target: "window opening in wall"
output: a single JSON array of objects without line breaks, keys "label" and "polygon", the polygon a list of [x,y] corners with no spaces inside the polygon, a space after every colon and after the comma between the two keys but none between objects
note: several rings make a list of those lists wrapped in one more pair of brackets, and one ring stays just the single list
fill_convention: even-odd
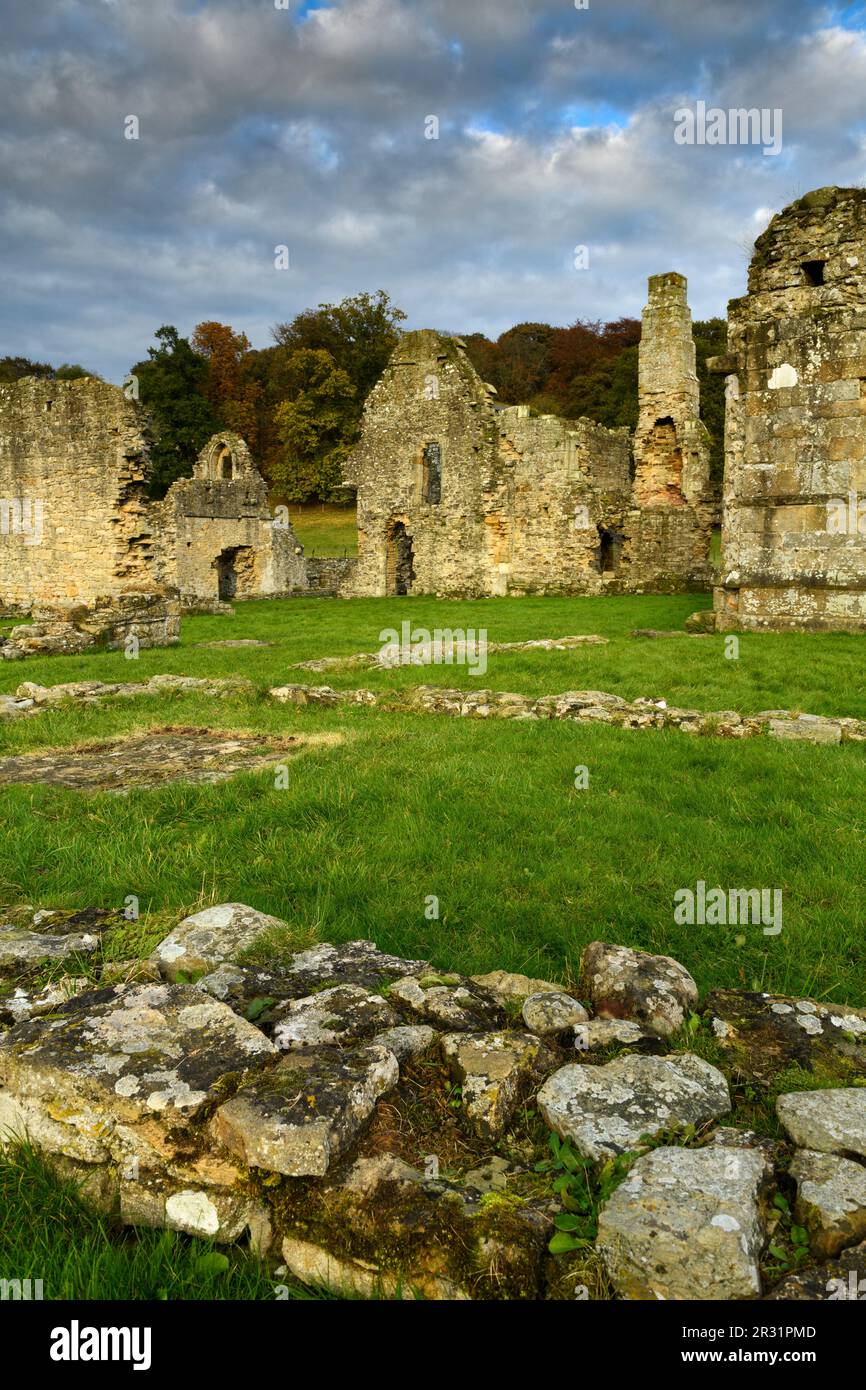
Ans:
[{"label": "window opening in wall", "polygon": [[825,278],[824,274],[826,262],[822,260],[807,261],[802,263],[802,269],[806,283],[811,286],[822,286],[825,282]]},{"label": "window opening in wall", "polygon": [[441,449],[439,443],[431,442],[425,446],[423,457],[422,492],[422,501],[437,506],[441,501],[441,484],[442,480]]}]

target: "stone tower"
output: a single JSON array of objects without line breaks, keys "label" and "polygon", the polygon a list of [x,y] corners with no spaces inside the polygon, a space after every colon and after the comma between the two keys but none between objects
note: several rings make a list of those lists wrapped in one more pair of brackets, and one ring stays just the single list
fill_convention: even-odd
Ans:
[{"label": "stone tower", "polygon": [[778,214],[755,244],[746,296],[729,303],[728,353],[710,364],[727,375],[726,447],[722,579],[713,599],[719,628],[866,630],[866,190],[830,187],[811,192]]},{"label": "stone tower", "polygon": [[691,317],[687,299],[687,278],[672,272],[650,277],[639,351],[639,416],[634,442],[635,472],[633,494],[634,505],[624,552],[625,564],[647,589],[673,589],[707,582],[712,509],[709,475],[710,437],[700,417],[700,400]]}]

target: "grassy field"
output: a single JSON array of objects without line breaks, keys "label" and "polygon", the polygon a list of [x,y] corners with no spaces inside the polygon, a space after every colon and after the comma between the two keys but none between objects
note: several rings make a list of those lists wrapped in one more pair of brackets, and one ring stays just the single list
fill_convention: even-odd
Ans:
[{"label": "grassy field", "polygon": [[[863,933],[866,744],[819,747],[761,739],[736,741],[551,722],[471,722],[378,709],[328,710],[275,705],[263,697],[268,686],[294,681],[385,688],[423,682],[547,693],[586,688],[659,698],[704,710],[785,708],[866,718],[866,641],[843,635],[744,635],[738,660],[727,660],[722,637],[633,640],[633,627],[676,628],[705,599],[688,597],[494,600],[454,604],[428,600],[292,601],[238,605],[235,616],[187,618],[179,648],[143,652],[135,663],[116,653],[34,660],[0,667],[1,687],[11,691],[21,680],[144,679],[158,671],[250,677],[255,695],[228,701],[189,696],[57,710],[0,727],[0,750],[9,753],[65,746],[164,723],[278,731],[342,730],[342,745],[311,749],[290,762],[289,787],[277,789],[272,773],[247,774],[216,786],[176,784],[122,796],[39,786],[0,787],[0,901],[52,907],[118,906],[135,893],[144,915],[110,948],[113,956],[146,953],[174,919],[209,902],[242,901],[287,920],[292,943],[369,937],[385,949],[470,973],[501,967],[561,980],[574,977],[583,945],[599,938],[672,954],[690,968],[702,989],[727,985],[795,992],[857,1005],[866,1003]],[[568,651],[490,655],[488,673],[474,677],[457,665],[387,672],[344,670],[319,676],[290,669],[299,659],[377,650],[380,631],[409,619],[416,628],[485,627],[491,642],[592,631],[610,638],[610,645]],[[781,935],[767,938],[759,927],[681,926],[673,920],[673,894],[702,880],[711,886],[782,889],[785,916]],[[238,651],[197,645],[230,637],[259,637],[274,645]],[[589,768],[589,788],[575,789],[574,768]],[[183,1281],[183,1253],[177,1245],[169,1262]],[[429,898],[439,898],[438,921],[424,916]]]},{"label": "grassy field", "polygon": [[322,503],[308,504],[291,503],[289,507],[290,520],[295,533],[309,556],[330,557],[357,554],[357,532],[355,508]]}]

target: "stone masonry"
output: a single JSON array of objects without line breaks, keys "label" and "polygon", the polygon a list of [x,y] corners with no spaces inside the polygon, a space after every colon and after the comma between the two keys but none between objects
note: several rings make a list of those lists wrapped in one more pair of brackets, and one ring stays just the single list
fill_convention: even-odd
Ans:
[{"label": "stone masonry", "polygon": [[755,246],[746,296],[729,303],[728,353],[711,365],[727,374],[726,446],[722,578],[714,599],[719,628],[866,630],[866,190],[827,187],[807,194],[774,218]]},{"label": "stone masonry", "polygon": [[152,507],[160,540],[158,568],[165,579],[178,585],[185,605],[271,595],[307,587],[303,552],[287,520],[282,525],[269,508],[267,484],[256,468],[244,439],[226,432],[212,436],[197,459],[192,478],[181,478],[173,484],[163,502]]},{"label": "stone masonry", "polygon": [[635,444],[637,475],[631,479],[631,439],[628,429],[611,430],[585,418],[570,422],[551,415],[532,417],[528,406],[500,407],[469,361],[461,341],[427,330],[405,334],[366,404],[360,440],[345,470],[344,481],[358,492],[359,566],[343,592],[367,595],[418,593],[457,596],[666,591],[707,583],[712,504],[708,481],[708,435],[700,420],[694,346],[684,277],[673,274],[652,278],[641,347],[641,417]]},{"label": "stone masonry", "polygon": [[709,479],[710,436],[700,417],[700,400],[686,278],[676,272],[650,277],[648,302],[642,314],[642,333],[639,354],[639,417],[634,442],[635,471],[632,508],[627,519],[628,538],[623,553],[623,578],[628,589],[657,592],[709,583],[709,549],[715,501]]},{"label": "stone masonry", "polygon": [[6,613],[32,615],[33,623],[13,630],[12,641],[2,646],[4,657],[40,650],[79,651],[99,640],[117,647],[133,636],[140,645],[160,645],[177,640],[179,619],[177,595],[169,575],[157,575],[154,535],[146,495],[150,464],[140,413],[118,388],[90,378],[63,383],[29,378],[0,388],[0,604]]},{"label": "stone masonry", "polygon": [[[324,942],[269,960],[266,945],[290,930],[285,922],[241,903],[219,903],[178,921],[146,960],[117,961],[107,949],[120,912],[13,909],[0,919],[0,1145],[27,1138],[55,1171],[78,1182],[83,1199],[127,1227],[161,1227],[254,1250],[274,1277],[355,1296],[435,1300],[729,1300],[848,1296],[857,1297],[866,1252],[866,1146],[866,1011],[852,1006],[730,989],[705,996],[681,962],[599,940],[585,946],[576,979],[561,983],[496,969],[470,977],[383,952],[372,941]],[[777,1248],[788,1239],[778,1198],[803,1228],[796,1276],[787,1276]],[[815,1089],[784,1089],[794,1061],[803,1075],[815,1072]],[[760,1103],[741,1108],[743,1075]],[[713,1064],[691,1046],[715,1038]],[[252,947],[263,963],[245,963]]]},{"label": "stone masonry", "polygon": [[32,622],[15,629],[2,651],[9,658],[40,650],[78,651],[99,641],[119,647],[132,635],[142,647],[178,640],[180,606],[307,589],[304,554],[287,522],[276,522],[268,506],[267,489],[242,438],[228,434],[213,436],[197,460],[193,477],[177,481],[163,501],[151,501],[147,494],[151,467],[145,431],[146,415],[119,387],[90,378],[64,383],[28,378],[0,388],[0,606],[6,614],[31,616]]}]

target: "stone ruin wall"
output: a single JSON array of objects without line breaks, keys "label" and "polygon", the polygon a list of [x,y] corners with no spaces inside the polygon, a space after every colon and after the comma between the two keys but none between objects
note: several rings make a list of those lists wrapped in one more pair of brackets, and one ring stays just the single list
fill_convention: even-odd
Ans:
[{"label": "stone ruin wall", "polygon": [[[156,586],[156,558],[146,496],[149,461],[139,413],[118,388],[89,378],[64,383],[27,378],[14,384],[0,387],[0,497],[5,505],[0,520],[0,602],[7,611],[27,612],[39,605],[91,605],[98,598],[132,588],[151,590]],[[16,511],[24,523],[41,515],[39,530],[15,523]]]},{"label": "stone ruin wall", "polygon": [[[400,581],[404,535],[411,543],[411,590],[450,597],[482,595],[488,591],[488,545],[483,495],[486,486],[496,486],[498,428],[491,393],[480,380],[458,341],[428,330],[405,334],[366,403],[361,438],[343,474],[346,485],[357,489],[358,561],[350,592],[371,597],[395,592]],[[441,492],[439,502],[428,501],[425,492],[425,450],[431,442],[440,446]]]},{"label": "stone ruin wall", "polygon": [[269,505],[267,485],[254,464],[248,447],[240,436],[225,432],[213,436],[198,456],[192,477],[176,480],[161,503],[151,504],[160,538],[160,570],[163,575],[178,586],[185,606],[224,600],[271,596],[305,589],[307,584],[303,552],[289,523],[277,520]]},{"label": "stone ruin wall", "polygon": [[[627,429],[611,430],[589,420],[566,421],[552,415],[532,417],[527,406],[498,407],[493,389],[480,380],[459,341],[428,330],[405,334],[365,407],[360,440],[343,476],[358,496],[359,564],[347,592],[366,595],[412,592],[450,597],[534,594],[583,594],[671,590],[709,583],[709,552],[714,503],[709,481],[709,436],[700,419],[694,345],[684,277],[673,274],[651,279],[641,352],[640,424],[635,442],[637,471],[633,487],[630,475],[631,435]],[[431,499],[425,488],[425,453],[434,444],[441,467],[441,493]]]},{"label": "stone ruin wall", "polygon": [[[350,585],[354,594],[382,595],[404,591],[454,597],[536,593],[581,593],[602,591],[599,526],[611,509],[621,518],[629,498],[629,431],[607,429],[590,421],[565,422],[553,416],[531,418],[527,407],[497,407],[494,391],[479,379],[459,340],[424,330],[405,334],[366,405],[360,441],[343,477],[358,493],[359,561]],[[425,455],[430,445],[437,447],[442,486],[431,496],[425,471]],[[412,544],[409,560],[400,559],[405,537]]]},{"label": "stone ruin wall", "polygon": [[238,598],[306,591],[307,581],[304,554],[288,522],[275,524],[264,483],[243,440],[234,435],[215,435],[197,460],[192,478],[178,480],[161,502],[147,498],[151,466],[145,433],[146,415],[116,387],[89,377],[67,383],[27,378],[0,388],[0,606],[9,615],[28,615],[32,621],[16,628],[2,648],[4,660],[39,651],[80,651],[98,642],[117,647],[133,634],[140,646],[161,645],[178,640],[180,605],[217,602],[223,570]]},{"label": "stone ruin wall", "polygon": [[722,579],[713,599],[719,628],[866,630],[866,358],[866,190],[829,188],[811,192],[778,215],[756,243],[746,295],[729,304],[728,354],[712,365],[727,374],[726,447]]},{"label": "stone ruin wall", "polygon": [[[630,497],[630,432],[626,429],[610,430],[589,420],[566,421],[552,415],[532,418],[524,405],[505,408],[497,415],[500,434],[499,450],[504,475],[502,492],[489,496],[488,530],[507,542],[493,556],[493,581],[501,573],[501,585],[490,592],[512,593],[601,593],[614,572],[601,569],[601,532],[609,528],[622,528]],[[508,566],[500,570],[497,560]]]},{"label": "stone ruin wall", "polygon": [[642,315],[642,333],[639,351],[638,420],[634,441],[635,466],[632,508],[627,521],[621,570],[624,587],[633,592],[661,592],[708,585],[710,578],[709,555],[715,500],[709,477],[711,440],[700,416],[700,397],[686,277],[673,272],[650,277],[648,301]]}]

